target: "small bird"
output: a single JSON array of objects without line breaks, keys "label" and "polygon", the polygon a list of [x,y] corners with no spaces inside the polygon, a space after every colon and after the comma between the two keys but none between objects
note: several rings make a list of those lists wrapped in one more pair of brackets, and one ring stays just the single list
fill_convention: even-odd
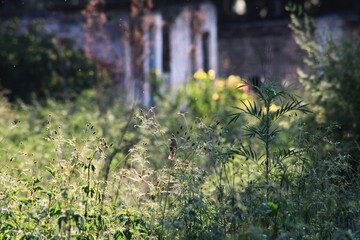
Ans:
[{"label": "small bird", "polygon": [[169,147],[170,153],[168,157],[169,160],[174,160],[175,158],[177,147],[177,142],[175,138],[171,138],[170,140],[169,138]]}]

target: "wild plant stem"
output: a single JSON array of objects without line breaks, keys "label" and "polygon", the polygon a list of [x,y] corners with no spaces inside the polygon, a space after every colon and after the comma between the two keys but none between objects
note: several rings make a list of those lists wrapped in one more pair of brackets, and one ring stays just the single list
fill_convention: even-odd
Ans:
[{"label": "wild plant stem", "polygon": [[166,193],[164,206],[162,214],[161,230],[162,234],[164,230],[164,221],[166,210],[168,198],[169,193],[170,179],[170,175],[169,175],[167,184],[166,189]]},{"label": "wild plant stem", "polygon": [[88,201],[90,189],[90,175],[91,163],[92,161],[90,160],[87,166],[87,189],[86,196],[85,207],[85,211],[84,215],[86,219],[88,215]]},{"label": "wild plant stem", "polygon": [[87,190],[86,194],[85,209],[85,214],[84,212],[85,219],[87,219],[88,213],[88,206],[89,194],[91,190],[90,189],[91,184],[90,180],[91,174],[92,167],[91,169],[92,163],[92,162],[95,156],[98,151],[97,148],[89,160],[88,164],[87,165],[87,187],[86,185]]},{"label": "wild plant stem", "polygon": [[[67,223],[68,221],[67,232],[67,239],[71,239],[71,220],[67,219],[68,220]],[[67,218],[69,218],[68,215]]]},{"label": "wild plant stem", "polygon": [[[232,163],[232,189],[231,194],[232,202],[231,200],[233,214],[235,211],[235,171],[234,160]],[[236,221],[234,216],[232,219],[232,231],[233,239],[235,239],[236,225]]]},{"label": "wild plant stem", "polygon": [[129,117],[127,123],[123,129],[122,130],[121,135],[118,142],[117,146],[110,155],[106,156],[105,161],[105,166],[104,181],[104,185],[102,190],[100,208],[100,213],[102,213],[105,196],[106,189],[107,187],[111,164],[116,155],[120,152],[120,147],[123,142],[124,137],[130,125],[135,109],[135,105],[134,105],[130,112]]},{"label": "wild plant stem", "polygon": [[270,145],[270,135],[269,137],[270,129],[270,112],[269,114],[270,108],[270,102],[269,100],[266,104],[266,127],[265,125],[266,133],[265,149],[266,153],[266,197],[268,200],[269,194],[269,183],[270,165],[270,149],[269,151]]},{"label": "wild plant stem", "polygon": [[132,107],[128,120],[124,128],[122,129],[120,137],[118,143],[116,147],[110,155],[106,156],[105,162],[104,183],[105,181],[102,197],[102,204],[103,202],[104,194],[107,183],[108,177],[109,177],[110,167],[112,162],[115,157],[120,151],[121,148],[119,147],[122,145],[124,137],[129,127],[135,110],[135,106]]}]

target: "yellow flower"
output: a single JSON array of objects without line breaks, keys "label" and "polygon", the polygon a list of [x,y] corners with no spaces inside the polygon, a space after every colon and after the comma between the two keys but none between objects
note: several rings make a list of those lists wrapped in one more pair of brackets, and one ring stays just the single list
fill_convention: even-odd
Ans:
[{"label": "yellow flower", "polygon": [[276,104],[271,104],[270,109],[269,108],[270,112],[274,112],[278,110],[279,108],[280,110],[280,106],[274,105]]},{"label": "yellow flower", "polygon": [[198,80],[205,79],[207,78],[207,74],[202,70],[201,69],[197,71],[196,71],[193,76],[194,78]]},{"label": "yellow flower", "polygon": [[212,99],[215,101],[219,100],[220,96],[218,93],[214,93],[212,96]]},{"label": "yellow flower", "polygon": [[218,90],[223,91],[225,87],[225,81],[221,80],[217,80],[216,82],[215,80],[215,85]]},{"label": "yellow flower", "polygon": [[230,75],[227,80],[227,82],[226,80],[227,86],[232,87],[238,87],[239,83],[240,85],[241,79],[239,76],[231,75]]},{"label": "yellow flower", "polygon": [[216,79],[215,78],[215,71],[211,69],[208,71],[208,78],[212,80]]}]

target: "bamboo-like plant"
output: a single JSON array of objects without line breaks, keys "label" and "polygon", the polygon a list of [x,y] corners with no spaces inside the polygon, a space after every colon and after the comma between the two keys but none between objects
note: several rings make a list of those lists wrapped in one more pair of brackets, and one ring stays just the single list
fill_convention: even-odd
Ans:
[{"label": "bamboo-like plant", "polygon": [[[263,143],[264,147],[264,154],[260,154],[254,150],[251,145],[247,146],[241,143],[238,149],[232,151],[236,154],[242,156],[248,159],[252,159],[258,161],[265,159],[265,167],[264,172],[267,186],[269,183],[269,178],[272,170],[275,166],[280,164],[283,159],[291,157],[297,154],[297,151],[290,149],[279,149],[271,154],[272,145],[281,130],[279,128],[276,123],[285,115],[294,112],[309,113],[307,106],[302,100],[298,100],[296,96],[281,88],[274,83],[270,83],[261,87],[253,86],[257,97],[255,101],[241,101],[243,106],[239,107],[233,107],[239,111],[233,114],[229,124],[237,121],[237,120],[242,114],[246,114],[256,119],[258,124],[246,124],[243,129],[245,133],[244,135],[251,138],[255,137]],[[276,110],[272,111],[272,109],[279,101],[281,105]]]},{"label": "bamboo-like plant", "polygon": [[277,236],[280,206],[276,201],[280,201],[282,188],[285,186],[284,182],[288,180],[288,176],[292,169],[296,170],[296,159],[301,159],[302,149],[291,148],[288,144],[279,144],[281,130],[279,123],[284,116],[295,115],[299,112],[304,114],[309,113],[307,106],[302,100],[298,100],[297,96],[292,94],[278,84],[272,83],[267,83],[260,87],[252,86],[256,96],[253,101],[241,101],[241,105],[234,107],[238,112],[233,113],[229,124],[234,123],[239,119],[241,115],[246,115],[250,116],[250,120],[242,127],[242,132],[244,137],[249,139],[248,143],[242,140],[237,147],[231,150],[234,155],[246,161],[251,161],[261,168],[257,171],[262,175],[255,179],[258,181],[255,187],[250,187],[254,184],[250,183],[248,189],[255,189],[259,190],[263,189],[258,196],[262,199],[260,206],[254,206],[255,211],[264,211],[262,215],[271,217],[263,223],[264,227],[272,229],[270,235]]}]

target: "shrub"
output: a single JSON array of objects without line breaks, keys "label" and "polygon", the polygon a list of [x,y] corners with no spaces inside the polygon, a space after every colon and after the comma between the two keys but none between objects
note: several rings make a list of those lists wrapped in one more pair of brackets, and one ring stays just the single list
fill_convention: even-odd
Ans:
[{"label": "shrub", "polygon": [[[57,104],[50,101],[44,106],[11,106],[3,99],[0,103],[0,111],[8,113],[0,120],[1,127],[0,176],[0,235],[2,239],[40,239],[44,238],[75,239],[305,239],[325,239],[358,238],[360,225],[358,177],[354,172],[350,180],[338,172],[349,172],[348,156],[344,154],[319,154],[319,149],[324,150],[324,145],[330,145],[330,150],[336,142],[331,138],[333,127],[307,132],[305,123],[299,123],[297,113],[308,113],[306,104],[281,87],[272,84],[262,86],[251,98],[234,105],[233,115],[226,122],[197,118],[182,113],[169,117],[169,113],[156,108],[128,111],[116,105],[107,107],[105,112],[100,111],[92,102],[96,99],[93,92],[84,92],[75,103]],[[174,160],[169,160],[169,138],[177,138],[177,148]],[[226,134],[229,120],[234,128],[240,129],[237,135]],[[286,134],[284,121],[289,120],[292,135]]]},{"label": "shrub", "polygon": [[190,112],[194,117],[205,118],[205,117],[210,119],[214,117],[219,117],[222,121],[227,118],[231,111],[231,106],[228,104],[236,104],[242,100],[250,98],[247,85],[240,89],[238,88],[245,85],[245,80],[237,76],[232,75],[225,79],[215,79],[215,73],[212,69],[207,73],[201,70],[194,73],[193,77],[182,91],[181,93],[186,103],[186,110]]},{"label": "shrub", "polygon": [[299,46],[306,51],[307,55],[304,59],[305,64],[307,65],[307,69],[299,69],[299,76],[301,81],[305,88],[305,92],[309,94],[314,103],[312,109],[316,114],[309,119],[309,122],[316,122],[325,127],[337,122],[339,126],[335,132],[334,130],[335,138],[342,143],[340,148],[338,145],[336,151],[350,153],[352,160],[354,171],[359,167],[360,151],[359,145],[360,137],[360,99],[358,96],[360,89],[360,72],[357,66],[360,64],[360,39],[357,37],[352,37],[346,34],[342,36],[334,36],[328,31],[318,32],[313,21],[309,16],[305,15],[303,25],[299,20],[298,15],[294,13],[299,7],[293,6],[288,10],[292,11],[292,22],[290,26],[296,35],[296,40]]},{"label": "shrub", "polygon": [[79,51],[74,49],[72,42],[59,39],[47,33],[39,22],[33,22],[26,27],[26,29],[22,29],[19,21],[15,19],[1,23],[0,28],[0,87],[2,91],[8,91],[10,99],[20,98],[28,102],[34,97],[41,99],[41,98],[48,97],[64,99],[69,99],[73,98],[83,90],[92,87],[96,81],[96,72],[95,63],[91,60],[87,59],[84,54]]}]

